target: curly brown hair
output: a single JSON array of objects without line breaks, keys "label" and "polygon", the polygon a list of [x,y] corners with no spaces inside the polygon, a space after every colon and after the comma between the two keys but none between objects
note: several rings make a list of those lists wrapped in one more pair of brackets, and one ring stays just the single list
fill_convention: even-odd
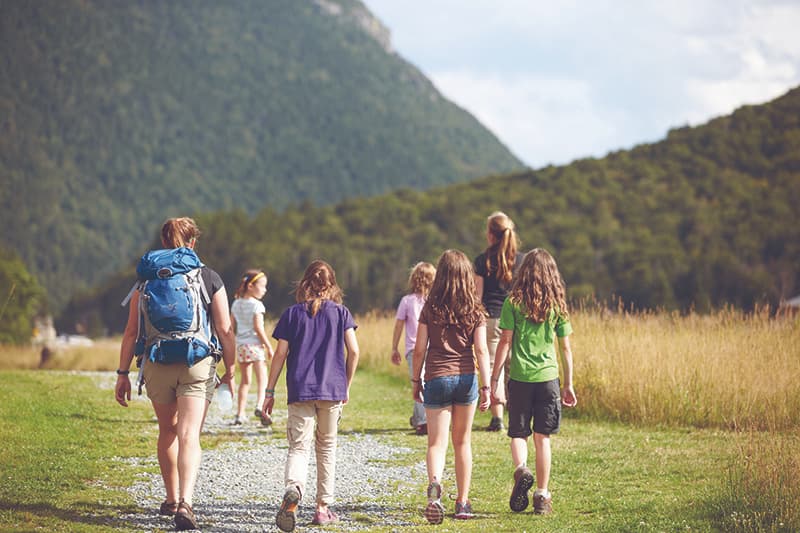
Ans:
[{"label": "curly brown hair", "polygon": [[408,287],[410,292],[427,296],[430,290],[436,273],[436,269],[431,263],[425,262],[419,262],[412,267],[408,282]]},{"label": "curly brown hair", "polygon": [[547,320],[551,312],[563,317],[568,317],[568,309],[566,299],[566,287],[555,260],[547,250],[540,248],[535,248],[525,255],[509,294],[510,301],[518,306],[524,311],[527,318],[536,323],[541,323]]},{"label": "curly brown hair", "polygon": [[335,272],[329,264],[321,260],[314,260],[306,269],[303,277],[298,284],[295,291],[296,301],[299,303],[306,302],[311,316],[315,316],[319,310],[324,300],[331,300],[341,305],[343,297],[343,293],[336,280]]},{"label": "curly brown hair", "polygon": [[475,285],[475,273],[472,263],[462,251],[450,249],[443,252],[436,266],[436,274],[425,305],[430,307],[432,319],[435,323],[443,325],[458,325],[471,329],[482,319],[486,317],[486,311],[480,299],[476,294]]}]

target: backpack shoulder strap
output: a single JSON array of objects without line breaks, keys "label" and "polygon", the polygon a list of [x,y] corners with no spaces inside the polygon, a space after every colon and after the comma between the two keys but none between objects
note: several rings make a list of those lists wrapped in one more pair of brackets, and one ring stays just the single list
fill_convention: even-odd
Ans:
[{"label": "backpack shoulder strap", "polygon": [[131,299],[135,291],[141,289],[143,283],[141,280],[137,280],[131,288],[121,303],[122,308],[123,307],[127,306]]}]

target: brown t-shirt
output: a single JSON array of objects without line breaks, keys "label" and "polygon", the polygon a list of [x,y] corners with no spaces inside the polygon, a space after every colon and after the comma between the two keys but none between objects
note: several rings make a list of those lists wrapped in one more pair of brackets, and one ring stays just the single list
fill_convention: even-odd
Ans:
[{"label": "brown t-shirt", "polygon": [[420,314],[419,323],[427,326],[429,341],[427,354],[425,360],[425,382],[438,377],[457,375],[472,374],[476,373],[476,365],[473,347],[474,329],[487,323],[483,317],[470,329],[453,325],[446,326],[433,323],[430,306],[425,305]]}]

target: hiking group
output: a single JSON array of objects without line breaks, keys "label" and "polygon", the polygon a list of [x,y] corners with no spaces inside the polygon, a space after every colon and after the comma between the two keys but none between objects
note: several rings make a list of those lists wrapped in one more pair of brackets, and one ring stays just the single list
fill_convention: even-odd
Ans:
[{"label": "hiking group", "polygon": [[[198,529],[192,498],[201,460],[200,432],[216,388],[223,383],[234,393],[235,362],[239,362],[241,379],[234,425],[244,424],[251,374],[255,371],[258,390],[254,414],[263,426],[272,424],[276,384],[285,366],[288,450],[285,466],[283,497],[275,521],[280,530],[293,532],[305,489],[311,450],[315,450],[317,465],[315,526],[339,521],[333,510],[338,426],[343,406],[348,403],[359,356],[355,320],[346,305],[333,268],[323,260],[311,261],[296,286],[294,304],[282,312],[271,336],[278,342],[274,350],[264,330],[264,297],[269,279],[263,270],[249,269],[242,275],[231,309],[221,276],[201,262],[194,250],[200,230],[191,218],[169,218],[160,229],[163,249],[146,252],[137,266],[137,280],[123,304],[131,303],[121,345],[115,392],[117,402],[126,407],[133,388],[128,374],[135,358],[139,369],[135,384],[145,388],[158,420],[157,455],[166,495],[158,513],[174,517],[176,530]],[[427,435],[427,502],[423,513],[429,524],[443,523],[442,485],[448,441],[454,445],[456,486],[455,519],[474,517],[469,495],[472,472],[471,432],[476,408],[493,413],[487,431],[504,430],[503,409],[507,409],[514,483],[509,502],[512,512],[523,512],[529,505],[532,487],[534,514],[551,513],[553,500],[548,490],[551,463],[550,436],[559,430],[562,406],[577,405],[572,379],[571,329],[564,282],[550,253],[538,248],[521,255],[512,220],[498,211],[487,218],[487,249],[472,262],[460,250],[445,250],[435,266],[421,261],[411,269],[408,294],[399,301],[393,334],[391,361],[399,366],[405,354],[414,402],[410,423],[417,435]],[[535,448],[535,475],[527,466],[527,440],[532,434]],[[405,329],[404,355],[397,347]],[[226,371],[219,378],[216,367],[221,360]],[[561,356],[563,383],[559,380],[558,352]]]}]

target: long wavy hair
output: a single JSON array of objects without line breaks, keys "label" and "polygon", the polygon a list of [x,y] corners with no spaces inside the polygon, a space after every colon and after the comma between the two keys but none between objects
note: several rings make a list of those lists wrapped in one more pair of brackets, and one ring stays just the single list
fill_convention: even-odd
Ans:
[{"label": "long wavy hair", "polygon": [[451,249],[443,252],[436,267],[436,273],[426,303],[430,308],[432,319],[438,325],[457,325],[472,329],[480,320],[486,316],[486,311],[475,291],[474,269],[472,263],[462,251]]},{"label": "long wavy hair", "polygon": [[487,231],[493,238],[494,242],[486,250],[486,268],[488,272],[492,271],[493,262],[497,268],[495,275],[498,281],[507,285],[511,283],[513,276],[517,251],[519,247],[519,241],[513,221],[503,212],[498,211],[491,214],[487,219]]},{"label": "long wavy hair", "polygon": [[314,260],[306,269],[302,278],[296,287],[295,296],[298,303],[306,303],[311,316],[315,316],[319,310],[324,300],[330,300],[340,304],[342,303],[343,293],[336,280],[335,272],[329,264],[321,260]]},{"label": "long wavy hair", "polygon": [[568,317],[568,311],[566,299],[566,287],[555,260],[547,250],[540,248],[535,248],[525,255],[509,294],[510,301],[523,309],[527,318],[536,323],[541,323],[547,320],[551,312],[555,312],[557,316]]},{"label": "long wavy hair", "polygon": [[408,282],[408,287],[411,292],[416,294],[420,294],[423,296],[427,296],[430,290],[436,273],[436,269],[431,263],[425,262],[419,262],[412,267]]}]

